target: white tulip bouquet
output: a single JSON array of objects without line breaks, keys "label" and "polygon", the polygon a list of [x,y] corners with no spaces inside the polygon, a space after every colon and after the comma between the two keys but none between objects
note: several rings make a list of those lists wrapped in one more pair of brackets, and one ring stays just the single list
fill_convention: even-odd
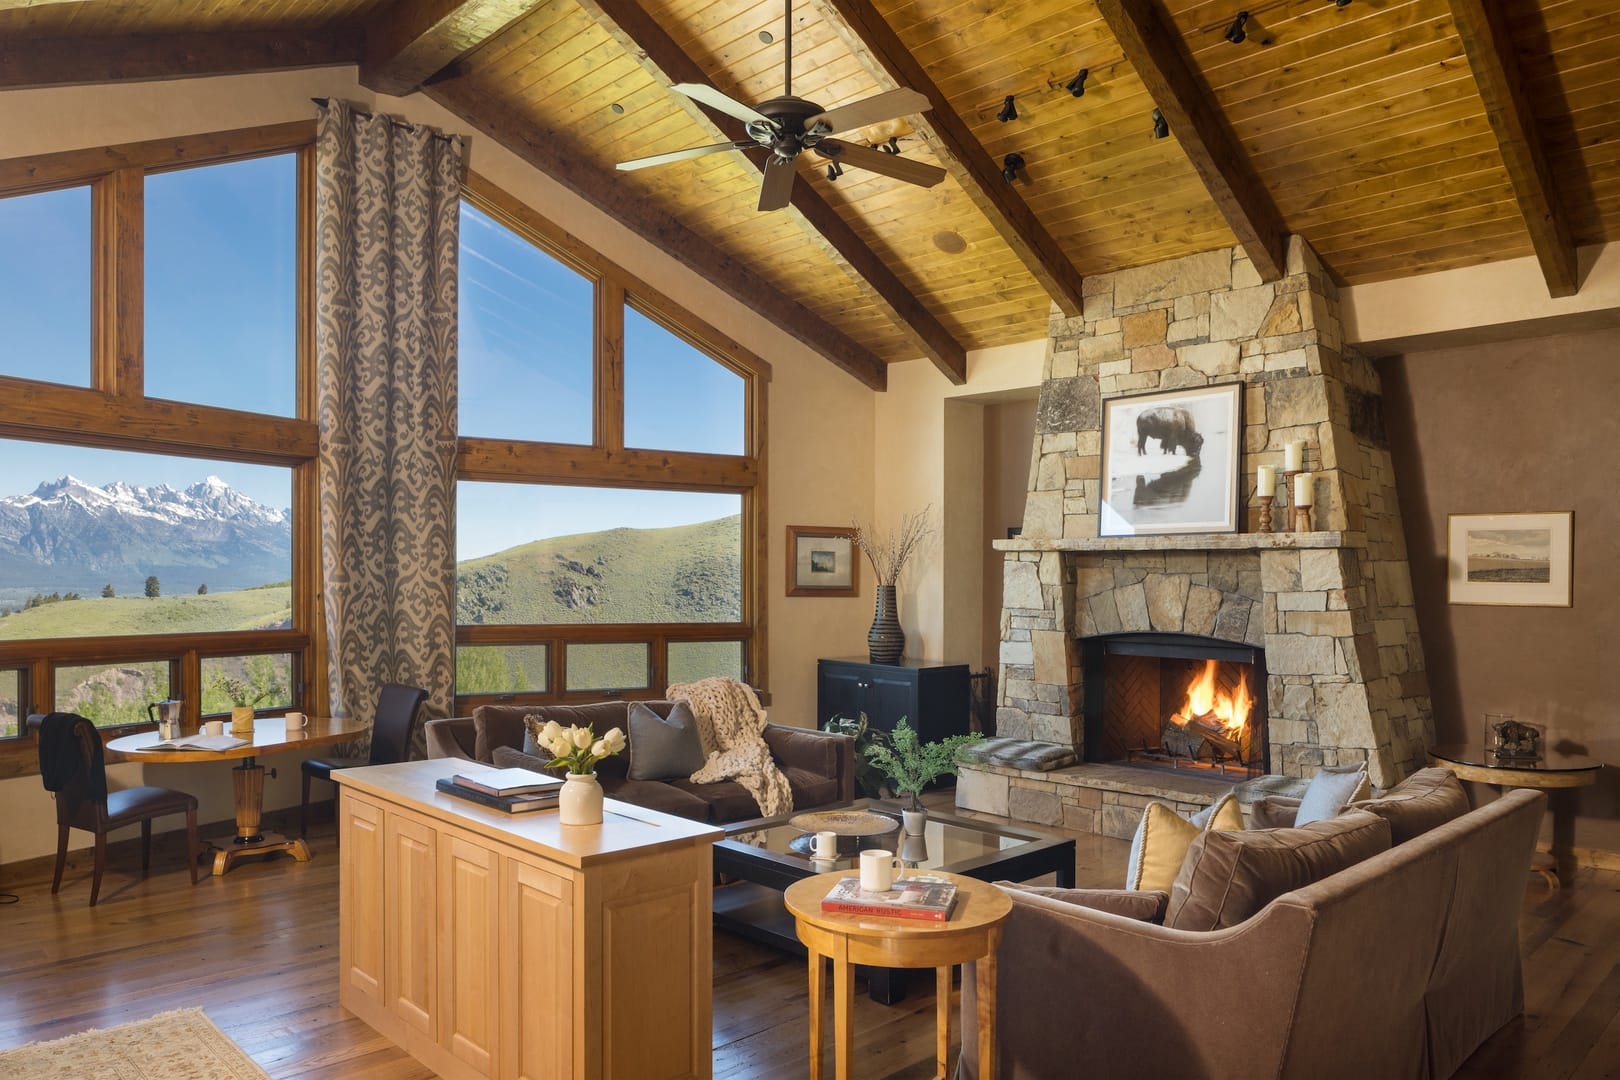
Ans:
[{"label": "white tulip bouquet", "polygon": [[593,727],[563,726],[552,720],[546,723],[536,736],[538,744],[554,756],[547,766],[553,768],[566,767],[570,774],[592,775],[598,762],[623,750],[626,745],[626,737],[620,728],[612,728],[600,738],[596,738]]}]

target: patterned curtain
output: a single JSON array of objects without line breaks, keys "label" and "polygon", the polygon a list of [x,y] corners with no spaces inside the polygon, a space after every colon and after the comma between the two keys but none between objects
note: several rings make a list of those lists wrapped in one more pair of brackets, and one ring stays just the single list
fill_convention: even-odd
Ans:
[{"label": "patterned curtain", "polygon": [[457,418],[457,257],[462,141],[334,101],[320,107],[316,161],[317,353],[321,551],[332,715],[372,718],[382,684],[394,682],[427,688],[432,715],[447,716],[452,702],[455,568],[454,521]]}]

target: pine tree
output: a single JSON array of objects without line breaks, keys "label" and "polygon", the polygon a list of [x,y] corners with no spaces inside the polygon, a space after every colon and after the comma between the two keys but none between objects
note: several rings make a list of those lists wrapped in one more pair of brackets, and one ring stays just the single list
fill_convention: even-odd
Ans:
[{"label": "pine tree", "polygon": [[101,596],[104,598],[114,598],[116,595],[116,591],[114,587],[111,583],[106,584],[101,592]]},{"label": "pine tree", "polygon": [[148,598],[158,598],[161,594],[160,583],[158,578],[155,576],[148,576],[145,581],[145,596]]},{"label": "pine tree", "polygon": [[209,590],[206,582],[199,585],[197,591],[197,595],[207,595]]}]

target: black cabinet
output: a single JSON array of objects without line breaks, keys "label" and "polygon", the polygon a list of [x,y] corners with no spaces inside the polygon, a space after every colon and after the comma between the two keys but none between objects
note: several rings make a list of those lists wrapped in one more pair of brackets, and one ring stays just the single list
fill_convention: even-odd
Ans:
[{"label": "black cabinet", "polygon": [[925,742],[969,732],[970,696],[969,667],[965,664],[946,664],[904,660],[897,664],[875,664],[856,659],[822,659],[818,661],[818,727],[834,716],[853,718],[864,712],[872,726],[891,731],[903,717]]}]

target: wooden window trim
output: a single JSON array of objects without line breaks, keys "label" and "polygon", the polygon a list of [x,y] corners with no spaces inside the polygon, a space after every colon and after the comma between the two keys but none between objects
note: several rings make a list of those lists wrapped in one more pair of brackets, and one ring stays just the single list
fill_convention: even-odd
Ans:
[{"label": "wooden window trim", "polygon": [[[54,706],[54,666],[61,664],[169,661],[172,692],[186,698],[188,723],[200,720],[202,658],[282,652],[293,654],[296,708],[326,700],[319,580],[313,306],[314,120],[0,160],[0,197],[86,185],[91,187],[92,266],[90,387],[0,376],[0,400],[7,401],[0,438],[290,467],[294,516],[292,566],[293,628],[279,630],[0,642],[0,665],[27,670],[26,709],[37,712]],[[297,155],[296,227],[297,245],[296,417],[288,418],[148,397],[144,388],[144,182],[146,174],[284,153]],[[34,742],[19,725],[19,738],[0,740],[0,778],[38,772]],[[106,738],[140,725],[102,729]]]}]

